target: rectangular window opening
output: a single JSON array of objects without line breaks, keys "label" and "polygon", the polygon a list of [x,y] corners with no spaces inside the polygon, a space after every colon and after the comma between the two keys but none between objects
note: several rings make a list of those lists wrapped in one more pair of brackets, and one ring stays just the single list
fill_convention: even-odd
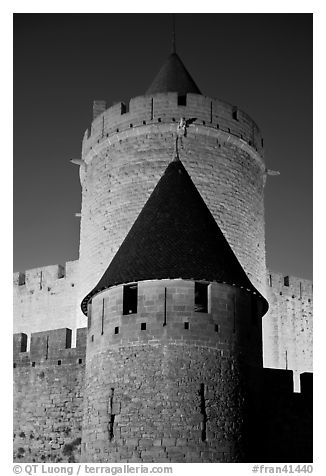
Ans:
[{"label": "rectangular window opening", "polygon": [[203,283],[195,282],[195,312],[200,312],[207,313],[208,311],[208,283]]},{"label": "rectangular window opening", "polygon": [[234,109],[232,113],[232,118],[237,121],[239,120],[238,115],[238,110],[236,109]]},{"label": "rectangular window opening", "polygon": [[215,332],[219,333],[217,332],[219,332],[219,328],[218,324],[215,324]]},{"label": "rectangular window opening", "polygon": [[60,366],[62,362],[61,360],[58,360],[58,365]]},{"label": "rectangular window opening", "polygon": [[178,95],[178,105],[186,106],[187,102],[187,96],[185,95]]},{"label": "rectangular window opening", "polygon": [[129,112],[129,103],[125,104],[126,103],[121,103],[121,115],[125,114]]},{"label": "rectangular window opening", "polygon": [[115,334],[119,334],[119,327],[115,327],[114,332]]},{"label": "rectangular window opening", "polygon": [[284,286],[287,286],[288,288],[289,284],[289,276],[285,276],[284,279]]},{"label": "rectangular window opening", "polygon": [[189,327],[189,322],[184,322],[184,329],[187,329],[188,331]]},{"label": "rectangular window opening", "polygon": [[60,265],[59,263],[58,268],[58,279],[61,279],[65,277],[66,275],[66,269],[65,265]]},{"label": "rectangular window opening", "polygon": [[146,330],[146,323],[141,323],[141,330]]},{"label": "rectangular window opening", "polygon": [[21,286],[26,284],[26,277],[25,273],[21,272],[19,272],[18,277],[18,285]]},{"label": "rectangular window opening", "polygon": [[137,284],[133,284],[131,285],[127,285],[123,287],[123,315],[126,315],[133,314],[137,313],[138,290],[138,286]]},{"label": "rectangular window opening", "polygon": [[82,364],[82,362],[83,362],[81,358],[78,360],[78,364]]}]

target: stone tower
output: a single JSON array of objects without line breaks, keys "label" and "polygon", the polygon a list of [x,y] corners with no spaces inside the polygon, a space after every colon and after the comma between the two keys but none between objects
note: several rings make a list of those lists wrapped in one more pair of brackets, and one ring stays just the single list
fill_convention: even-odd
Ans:
[{"label": "stone tower", "polygon": [[[78,302],[95,286],[126,236],[170,161],[177,154],[221,229],[241,265],[256,288],[264,295],[266,269],[265,260],[264,213],[263,193],[265,177],[265,166],[263,158],[263,141],[258,127],[246,113],[236,107],[219,100],[203,96],[177,54],[173,51],[144,95],[133,98],[127,103],[119,103],[107,108],[105,101],[94,101],[93,122],[84,135],[80,171],[82,194]],[[81,313],[76,322],[77,327],[85,325],[85,321]]]},{"label": "stone tower", "polygon": [[259,409],[262,365],[262,335],[261,318],[268,306],[266,301],[250,282],[182,163],[177,159],[171,162],[97,285],[82,301],[82,310],[88,317],[88,321],[82,444],[82,460],[86,462],[165,462],[239,462],[257,460],[259,453],[251,453],[257,446],[256,413]]}]

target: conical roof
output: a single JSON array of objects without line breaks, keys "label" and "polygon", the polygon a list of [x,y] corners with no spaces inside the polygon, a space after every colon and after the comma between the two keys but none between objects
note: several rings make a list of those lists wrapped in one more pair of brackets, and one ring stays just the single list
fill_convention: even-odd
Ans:
[{"label": "conical roof", "polygon": [[146,95],[169,92],[178,92],[179,95],[185,95],[188,93],[202,94],[185,67],[183,63],[177,54],[173,52],[162,67],[150,86],[146,92]]},{"label": "conical roof", "polygon": [[87,313],[87,304],[91,297],[102,290],[118,284],[148,280],[181,278],[185,279],[223,282],[245,288],[250,291],[259,294],[248,278],[212,215],[181,162],[177,160],[170,163],[104,274],[96,286],[84,299],[81,306],[84,313]]}]

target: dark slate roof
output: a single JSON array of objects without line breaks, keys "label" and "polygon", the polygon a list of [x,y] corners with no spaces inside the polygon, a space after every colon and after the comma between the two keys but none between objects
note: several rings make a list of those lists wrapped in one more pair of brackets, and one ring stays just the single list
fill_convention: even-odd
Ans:
[{"label": "dark slate roof", "polygon": [[202,94],[193,80],[179,57],[176,53],[172,53],[168,58],[146,92],[146,95],[169,92],[177,92],[181,95],[185,95],[188,93]]},{"label": "dark slate roof", "polygon": [[181,278],[185,279],[223,282],[244,288],[259,295],[258,291],[254,288],[230,247],[227,241],[184,167],[180,161],[173,161],[168,166],[104,274],[96,286],[82,301],[82,310],[86,315],[87,309],[87,304],[91,297],[102,290],[118,284],[148,280]]}]

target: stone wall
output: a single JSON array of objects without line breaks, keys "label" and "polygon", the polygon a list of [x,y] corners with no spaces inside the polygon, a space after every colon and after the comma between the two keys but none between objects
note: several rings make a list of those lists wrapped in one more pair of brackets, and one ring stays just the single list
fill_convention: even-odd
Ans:
[{"label": "stone wall", "polygon": [[31,334],[30,352],[27,352],[27,335],[20,333],[14,335],[14,370],[13,374],[14,394],[14,441],[13,445],[14,453],[14,460],[18,462],[71,462],[78,461],[80,457],[81,433],[83,410],[83,399],[86,345],[86,329],[78,329],[76,348],[71,349],[71,329],[59,329]]},{"label": "stone wall", "polygon": [[243,111],[236,111],[231,105],[199,95],[187,94],[187,106],[179,106],[176,92],[131,99],[128,109],[120,103],[106,110],[93,121],[90,133],[86,132],[83,143],[82,157],[84,162],[80,169],[82,188],[82,207],[80,253],[80,286],[78,298],[79,302],[94,286],[103,273],[125,237],[168,164],[174,158],[177,124],[181,116],[194,119],[187,129],[187,134],[179,145],[179,156],[245,270],[256,287],[264,294],[265,290],[265,251],[263,189],[265,176],[265,167],[262,157],[262,140],[257,126]]},{"label": "stone wall", "polygon": [[[61,265],[47,266],[14,273],[13,282],[14,280],[13,295],[14,302],[13,309],[13,329],[14,333],[25,333],[30,337],[31,333],[66,327],[73,330],[73,345],[75,344],[76,316],[80,314],[76,301],[76,292],[78,285],[77,281],[78,277],[78,261],[71,261]],[[84,319],[83,326],[87,325]],[[30,340],[28,339],[28,347]]]},{"label": "stone wall", "polygon": [[194,311],[194,282],[179,280],[161,280],[138,283],[138,313],[122,315],[123,286],[116,286],[95,296],[92,301],[88,332],[85,390],[85,407],[82,442],[82,461],[97,462],[137,461],[142,462],[219,462],[244,461],[248,456],[249,429],[255,426],[250,417],[248,392],[256,392],[254,402],[259,401],[259,380],[256,375],[262,368],[261,324],[255,296],[232,286],[214,283],[210,284],[208,313]]},{"label": "stone wall", "polygon": [[270,308],[263,320],[264,366],[266,367],[282,369],[290,369],[294,371],[295,390],[299,392],[300,386],[299,374],[305,372],[313,372],[313,293],[311,281],[291,276],[285,276],[280,273],[269,272],[268,276],[267,299],[270,304]]}]

